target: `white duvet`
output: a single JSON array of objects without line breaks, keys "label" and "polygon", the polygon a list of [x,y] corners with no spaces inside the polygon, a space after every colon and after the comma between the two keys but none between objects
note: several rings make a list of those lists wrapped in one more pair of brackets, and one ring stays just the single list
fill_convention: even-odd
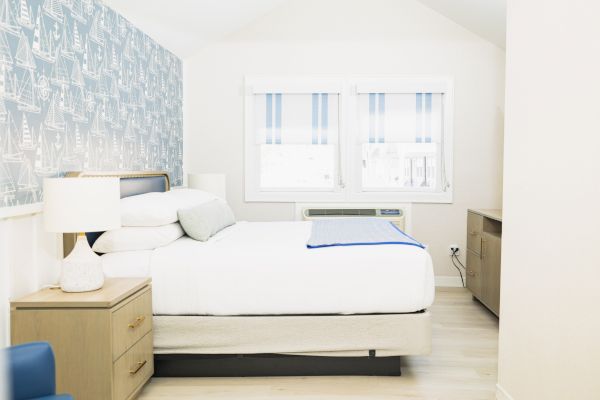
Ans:
[{"label": "white duvet", "polygon": [[148,276],[152,278],[153,292],[154,315],[251,315],[318,314],[405,313],[429,308],[434,298],[434,282],[431,256],[420,247],[400,245],[352,246],[306,249],[306,242],[310,234],[311,222],[250,222],[236,224],[222,231],[207,242],[199,242],[185,236],[167,246],[150,251],[111,253],[103,256],[104,268],[107,276]]}]

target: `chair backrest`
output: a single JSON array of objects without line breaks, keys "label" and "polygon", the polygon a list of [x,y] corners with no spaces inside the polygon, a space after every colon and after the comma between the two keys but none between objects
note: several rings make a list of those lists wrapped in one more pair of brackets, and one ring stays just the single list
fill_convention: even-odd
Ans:
[{"label": "chair backrest", "polygon": [[11,398],[15,400],[23,400],[46,396],[50,396],[55,394],[55,366],[54,355],[51,346],[46,342],[32,342],[7,348],[6,350],[9,382],[12,395]]}]

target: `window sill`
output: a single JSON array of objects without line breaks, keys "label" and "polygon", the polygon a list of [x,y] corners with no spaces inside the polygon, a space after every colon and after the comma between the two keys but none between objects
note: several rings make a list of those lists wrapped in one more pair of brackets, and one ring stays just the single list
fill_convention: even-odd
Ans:
[{"label": "window sill", "polygon": [[316,202],[334,202],[357,203],[375,203],[380,202],[403,203],[423,203],[450,204],[454,201],[452,191],[446,192],[431,193],[417,192],[355,192],[351,193],[333,192],[261,192],[245,193],[245,202],[283,202],[287,203]]}]

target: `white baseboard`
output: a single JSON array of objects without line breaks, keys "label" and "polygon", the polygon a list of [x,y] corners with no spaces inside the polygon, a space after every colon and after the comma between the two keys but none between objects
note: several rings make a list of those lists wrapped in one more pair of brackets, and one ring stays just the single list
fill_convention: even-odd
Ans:
[{"label": "white baseboard", "polygon": [[505,389],[503,389],[501,385],[499,384],[500,383],[496,384],[496,399],[499,400],[514,400],[513,397],[508,394]]},{"label": "white baseboard", "polygon": [[459,276],[435,276],[435,286],[440,287],[463,287],[461,279]]}]

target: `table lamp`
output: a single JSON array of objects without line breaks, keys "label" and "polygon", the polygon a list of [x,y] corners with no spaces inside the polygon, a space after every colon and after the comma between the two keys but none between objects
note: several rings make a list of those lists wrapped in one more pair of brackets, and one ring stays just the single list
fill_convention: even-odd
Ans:
[{"label": "table lamp", "polygon": [[99,177],[73,178],[49,178],[44,180],[43,191],[44,198],[43,215],[45,230],[50,232],[63,233],[77,233],[77,241],[72,251],[63,261],[60,282],[61,289],[66,292],[83,292],[95,290],[101,288],[104,282],[104,276],[101,259],[90,247],[85,232],[97,232],[115,229],[121,227],[120,214],[120,183],[119,178],[109,178]]},{"label": "table lamp", "polygon": [[197,189],[205,191],[211,193],[224,200],[226,200],[226,175],[219,173],[201,173],[199,174],[188,174],[188,187],[193,189]]}]

